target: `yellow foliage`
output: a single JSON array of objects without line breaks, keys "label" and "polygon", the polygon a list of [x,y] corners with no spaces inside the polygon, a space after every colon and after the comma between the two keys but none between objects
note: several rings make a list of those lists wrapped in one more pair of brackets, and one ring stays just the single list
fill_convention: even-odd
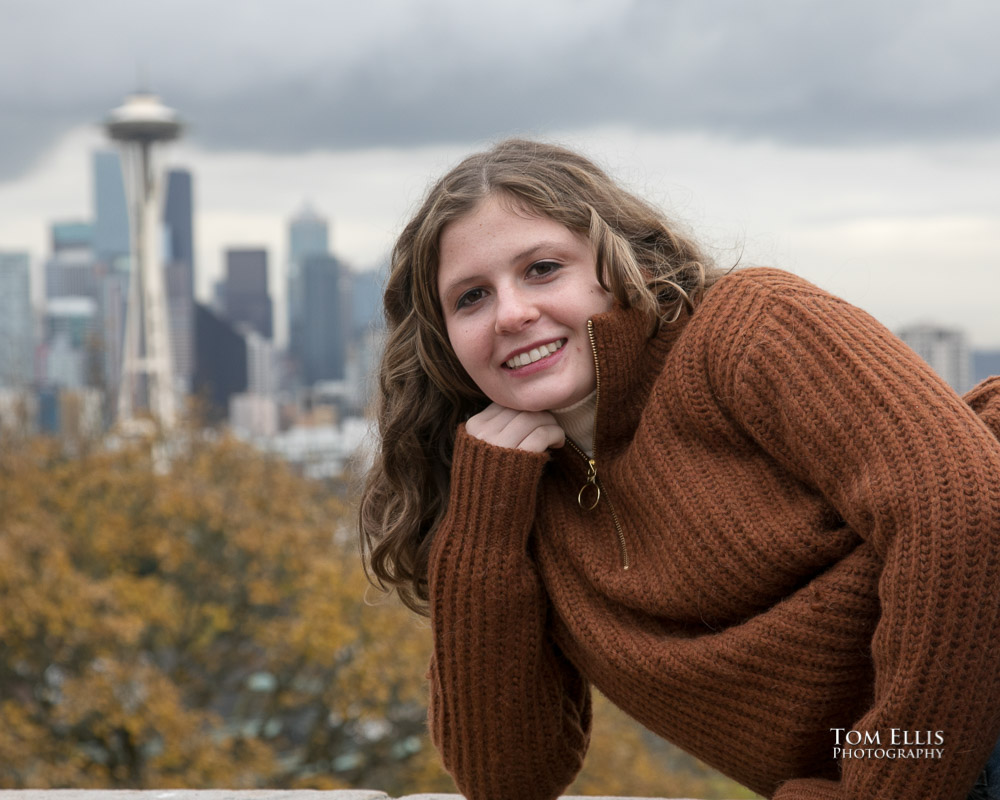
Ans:
[{"label": "yellow foliage", "polygon": [[[0,787],[301,786],[328,788],[409,780],[408,765],[425,772],[426,740],[414,749],[411,738],[423,736],[422,663],[401,666],[394,661],[413,656],[426,663],[426,635],[398,605],[374,611],[361,602],[366,584],[354,548],[335,541],[334,530],[347,524],[351,514],[328,487],[301,479],[284,466],[229,438],[192,435],[174,447],[169,470],[156,469],[149,450],[88,448],[69,458],[57,441],[27,440],[0,451],[0,644]],[[365,643],[394,639],[398,652],[384,645],[369,651]],[[355,687],[378,687],[360,702]]]},{"label": "yellow foliage", "polygon": [[[426,736],[426,671],[431,645],[428,624],[369,588],[350,535],[353,513],[339,499],[345,489],[303,480],[281,464],[229,438],[192,434],[172,445],[169,470],[157,469],[149,449],[88,447],[69,457],[58,442],[31,439],[0,447],[0,769],[0,788],[67,787],[92,788],[372,788],[394,795],[456,791]],[[592,749],[573,791],[599,794],[718,797],[750,796],[691,761],[683,771],[665,768],[662,748],[609,704],[597,697]]]},{"label": "yellow foliage", "polygon": [[582,771],[568,793],[586,795],[675,797],[734,800],[759,797],[718,773],[672,745],[657,738],[595,691],[594,696],[594,716],[591,745]]}]

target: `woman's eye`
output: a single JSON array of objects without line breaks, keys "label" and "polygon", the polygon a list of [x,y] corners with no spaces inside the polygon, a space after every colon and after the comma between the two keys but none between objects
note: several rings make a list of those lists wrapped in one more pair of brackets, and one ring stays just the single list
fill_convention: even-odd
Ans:
[{"label": "woman's eye", "polygon": [[554,272],[559,269],[560,265],[556,262],[550,261],[540,261],[531,265],[528,271],[536,276],[543,277],[550,275]]},{"label": "woman's eye", "polygon": [[456,304],[456,308],[459,309],[472,305],[479,301],[484,295],[484,290],[477,288],[465,292],[460,296]]}]

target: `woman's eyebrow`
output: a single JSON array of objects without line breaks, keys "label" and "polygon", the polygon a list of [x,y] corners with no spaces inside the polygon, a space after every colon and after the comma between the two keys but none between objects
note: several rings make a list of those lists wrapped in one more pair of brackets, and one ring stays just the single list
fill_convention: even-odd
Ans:
[{"label": "woman's eyebrow", "polygon": [[531,245],[510,258],[511,263],[516,263],[534,256],[540,251],[548,249],[562,252],[566,247],[565,243],[548,240],[544,240]]},{"label": "woman's eyebrow", "polygon": [[442,301],[450,301],[456,293],[462,292],[465,288],[478,285],[488,280],[487,275],[482,273],[478,273],[470,275],[463,276],[453,281],[445,287],[441,294]]}]

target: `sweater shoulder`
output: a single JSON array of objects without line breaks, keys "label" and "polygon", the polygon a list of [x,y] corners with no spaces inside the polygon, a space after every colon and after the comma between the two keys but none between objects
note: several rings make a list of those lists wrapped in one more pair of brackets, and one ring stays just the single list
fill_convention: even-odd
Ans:
[{"label": "sweater shoulder", "polygon": [[831,312],[837,315],[845,314],[866,325],[875,323],[871,317],[841,298],[798,276],[775,268],[755,267],[735,271],[719,279],[708,291],[694,314],[695,328],[716,343],[710,349],[717,355],[738,355],[741,349],[778,328],[783,336],[790,330],[802,333],[803,328],[812,327],[817,319]]},{"label": "sweater shoulder", "polygon": [[733,399],[739,374],[744,373],[754,356],[779,360],[787,365],[803,368],[820,353],[834,347],[843,339],[845,327],[859,335],[854,344],[878,332],[881,328],[872,317],[844,300],[792,273],[770,267],[752,267],[734,271],[719,279],[708,291],[696,309],[686,334],[690,350],[707,370],[713,393],[718,397]]},{"label": "sweater shoulder", "polygon": [[708,292],[705,299],[706,303],[714,297],[716,301],[724,299],[729,301],[753,295],[762,296],[794,298],[819,297],[834,300],[840,300],[827,291],[799,276],[780,269],[769,267],[749,267],[736,270],[720,278]]}]

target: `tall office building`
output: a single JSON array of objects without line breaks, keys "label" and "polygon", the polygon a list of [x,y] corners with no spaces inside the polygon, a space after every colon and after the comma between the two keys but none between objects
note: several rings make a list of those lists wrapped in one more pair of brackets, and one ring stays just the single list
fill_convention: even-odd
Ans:
[{"label": "tall office building", "polygon": [[970,349],[963,333],[958,330],[943,328],[928,324],[916,324],[898,331],[897,335],[922,358],[958,393],[964,393],[972,387],[972,361]]},{"label": "tall office building", "polygon": [[302,356],[302,319],[304,306],[303,265],[305,259],[312,256],[321,256],[329,254],[329,234],[327,222],[310,207],[306,206],[289,222],[289,257],[287,283],[287,313],[289,344],[289,350],[293,357],[301,366]]},{"label": "tall office building", "polygon": [[58,253],[70,251],[85,251],[89,253],[93,251],[94,232],[94,223],[83,221],[54,222],[51,227],[51,246],[53,253]]},{"label": "tall office building", "polygon": [[30,260],[27,253],[15,252],[0,252],[0,388],[25,387],[34,381],[34,318],[31,301]]},{"label": "tall office building", "polygon": [[54,222],[51,228],[52,255],[44,264],[45,298],[43,343],[40,362],[40,377],[47,386],[76,389],[104,385],[105,371],[104,359],[106,350],[100,303],[107,265],[97,261],[93,250],[94,226],[88,222]]},{"label": "tall office building", "polygon": [[[124,355],[124,337],[129,275],[130,241],[130,226],[120,157],[116,151],[101,150],[93,152],[93,222],[92,251],[99,275],[100,284],[95,296],[99,304],[104,346],[104,383],[108,392],[117,395]],[[54,288],[47,290],[48,297],[67,296],[63,294],[53,294]],[[51,274],[55,277],[57,270],[53,267]]]},{"label": "tall office building", "polygon": [[46,315],[45,356],[47,364],[68,364],[75,358],[83,365],[80,379],[67,377],[78,374],[71,368],[45,368],[47,379],[65,386],[80,386],[85,385],[113,390],[117,389],[124,327],[124,298],[115,288],[127,284],[126,259],[117,256],[115,264],[97,259],[94,248],[96,225],[78,222],[56,222],[51,227],[52,256],[44,263],[44,295],[48,301],[67,300],[69,305],[56,303],[57,315],[62,315],[65,308],[79,308],[85,306],[92,309],[93,325],[86,342],[56,341],[50,321],[51,313]]},{"label": "tall office building", "polygon": [[53,254],[44,264],[44,293],[47,298],[78,296],[96,298],[99,293],[103,273],[89,251],[66,251]]},{"label": "tall office building", "polygon": [[174,168],[166,173],[166,195],[163,210],[165,265],[165,277],[171,346],[174,362],[174,376],[182,393],[189,392],[194,372],[194,289],[195,281],[193,221],[192,181],[190,171]]},{"label": "tall office building", "polygon": [[302,318],[301,374],[306,385],[329,380],[344,380],[348,338],[351,328],[348,277],[340,261],[332,255],[315,255],[306,258],[303,263],[304,304]]},{"label": "tall office building", "polygon": [[166,194],[163,210],[163,220],[165,227],[166,262],[182,262],[194,265],[192,177],[188,170],[180,169],[172,169],[167,171]]},{"label": "tall office building", "polygon": [[351,273],[351,306],[353,330],[352,339],[364,337],[370,329],[384,327],[382,297],[388,266],[381,269]]},{"label": "tall office building", "polygon": [[70,388],[99,385],[103,378],[103,359],[100,322],[97,303],[92,297],[72,296],[48,298],[45,310],[45,380],[49,385]]},{"label": "tall office building", "polygon": [[193,381],[193,391],[206,405],[205,411],[209,421],[218,422],[227,418],[231,396],[247,391],[249,376],[247,342],[246,337],[237,330],[234,325],[206,306],[195,303],[195,330],[196,354]]},{"label": "tall office building", "polygon": [[364,409],[376,388],[378,364],[384,347],[385,325],[382,297],[388,269],[388,261],[375,270],[351,273],[351,308],[353,331],[350,338],[351,354],[348,364],[348,379],[353,385],[357,406]]},{"label": "tall office building", "polygon": [[93,250],[97,259],[108,264],[113,264],[119,259],[127,258],[130,252],[130,237],[128,213],[120,160],[117,152],[101,150],[93,153],[94,201],[95,216],[93,234]]},{"label": "tall office building", "polygon": [[300,262],[304,258],[311,255],[320,255],[329,253],[329,227],[327,221],[310,206],[306,205],[290,222],[289,227],[290,259],[294,262]]},{"label": "tall office building", "polygon": [[232,323],[244,323],[269,340],[273,336],[272,302],[268,292],[268,266],[266,249],[228,249],[225,254],[226,266],[226,276],[223,299],[226,316]]}]

